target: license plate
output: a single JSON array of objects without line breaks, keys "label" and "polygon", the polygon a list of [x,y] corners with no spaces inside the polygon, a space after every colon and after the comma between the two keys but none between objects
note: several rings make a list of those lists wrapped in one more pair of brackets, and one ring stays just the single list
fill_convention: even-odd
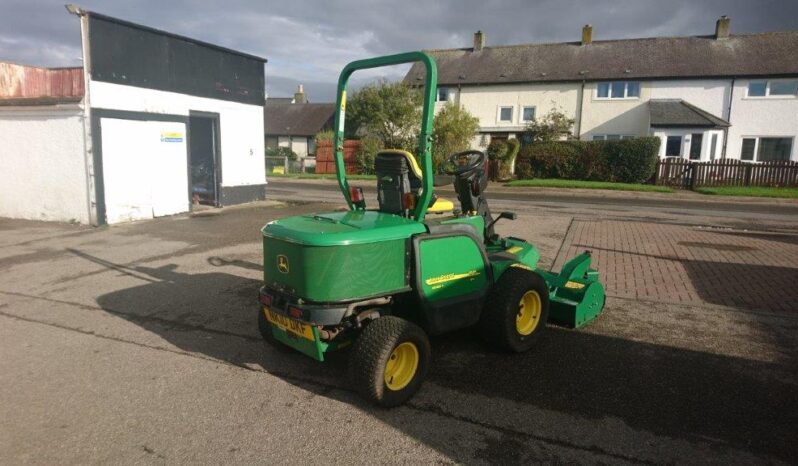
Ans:
[{"label": "license plate", "polygon": [[315,339],[311,326],[305,324],[297,320],[275,313],[268,308],[264,307],[264,312],[268,320],[274,325],[283,330],[305,339],[312,341],[316,340]]}]

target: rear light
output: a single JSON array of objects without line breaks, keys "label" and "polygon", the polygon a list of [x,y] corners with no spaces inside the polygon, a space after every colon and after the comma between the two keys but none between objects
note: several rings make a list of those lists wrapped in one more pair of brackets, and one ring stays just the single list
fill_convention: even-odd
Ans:
[{"label": "rear light", "polygon": [[289,316],[293,318],[298,319],[302,318],[303,313],[302,310],[296,307],[289,307],[288,312]]},{"label": "rear light", "polygon": [[351,201],[356,204],[358,204],[364,202],[364,195],[361,187],[351,187],[349,188]]},{"label": "rear light", "polygon": [[405,210],[414,210],[416,206],[417,196],[416,194],[411,192],[412,193],[404,193],[402,200],[402,205]]},{"label": "rear light", "polygon": [[271,296],[267,294],[261,293],[259,297],[259,302],[265,306],[271,306],[272,302],[272,298]]}]

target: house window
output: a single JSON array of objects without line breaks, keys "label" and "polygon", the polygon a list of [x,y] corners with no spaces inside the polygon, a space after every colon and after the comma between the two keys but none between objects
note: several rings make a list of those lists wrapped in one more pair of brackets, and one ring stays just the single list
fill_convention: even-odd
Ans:
[{"label": "house window", "polygon": [[632,99],[639,98],[640,94],[640,83],[636,81],[614,81],[610,82],[601,82],[597,84],[596,97],[600,99]]},{"label": "house window", "polygon": [[691,142],[689,156],[690,160],[700,160],[701,156],[701,151],[703,139],[703,133],[694,133],[691,137]]},{"label": "house window", "polygon": [[718,140],[718,134],[714,133],[716,134],[712,134],[709,154],[710,160],[714,160],[716,152]]},{"label": "house window", "polygon": [[666,148],[665,157],[681,157],[682,136],[668,136],[666,143]]},{"label": "house window", "polygon": [[744,138],[742,143],[741,156],[741,160],[748,161],[753,161],[756,145],[756,138]]},{"label": "house window", "polygon": [[315,157],[316,151],[316,141],[315,137],[309,137],[307,141],[308,148],[307,153],[308,151],[308,157]]},{"label": "house window", "polygon": [[534,120],[535,118],[535,114],[536,108],[533,106],[524,106],[522,109],[522,120],[525,122],[530,122]]},{"label": "house window", "polygon": [[440,87],[438,88],[437,97],[437,101],[440,102],[448,102],[450,97],[450,89],[447,87]]},{"label": "house window", "polygon": [[512,122],[513,120],[513,108],[512,106],[508,106],[506,107],[500,107],[499,110],[499,121],[502,122]]},{"label": "house window", "polygon": [[798,80],[779,80],[767,81],[764,80],[760,81],[750,81],[748,85],[747,96],[750,97],[795,97],[798,93]]},{"label": "house window", "polygon": [[638,82],[627,82],[626,91],[626,97],[629,98],[634,97],[636,98],[640,96],[640,83]]},{"label": "house window", "polygon": [[761,162],[774,161],[789,161],[792,150],[793,137],[753,137],[751,138],[743,138],[741,153],[741,160]]},{"label": "house window", "polygon": [[795,96],[798,90],[798,81],[773,81],[775,82],[770,82],[769,95],[788,96]]}]

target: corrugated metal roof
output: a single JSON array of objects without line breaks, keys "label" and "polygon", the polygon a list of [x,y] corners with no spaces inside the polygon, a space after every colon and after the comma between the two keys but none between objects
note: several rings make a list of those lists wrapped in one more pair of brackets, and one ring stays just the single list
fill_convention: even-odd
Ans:
[{"label": "corrugated metal roof", "polygon": [[0,62],[0,101],[10,101],[23,102],[30,99],[30,104],[49,104],[63,102],[72,102],[82,99],[84,95],[84,84],[83,71],[82,67],[66,68],[45,68],[28,66],[5,62]]},{"label": "corrugated metal roof", "polygon": [[[798,75],[798,31],[740,35],[733,35],[725,39],[716,39],[711,36],[653,38],[595,41],[586,45],[577,42],[486,47],[478,52],[470,48],[427,51],[436,60],[438,71],[438,83],[445,85],[470,84],[487,84],[624,79],[696,78],[758,76]],[[418,84],[424,75],[424,67],[416,62],[405,77],[405,83]]]}]

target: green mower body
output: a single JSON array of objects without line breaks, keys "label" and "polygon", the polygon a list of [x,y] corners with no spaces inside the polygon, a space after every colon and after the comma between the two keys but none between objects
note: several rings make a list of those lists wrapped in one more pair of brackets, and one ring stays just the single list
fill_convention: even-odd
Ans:
[{"label": "green mower body", "polygon": [[[264,338],[289,346],[322,362],[327,352],[352,345],[355,361],[349,365],[362,393],[385,406],[400,404],[417,390],[429,359],[426,337],[476,325],[486,328],[486,337],[513,351],[525,351],[548,321],[570,327],[581,327],[596,317],[604,306],[604,291],[588,251],[568,261],[559,273],[538,269],[539,252],[532,244],[514,237],[501,238],[493,232],[493,220],[482,192],[487,183],[480,184],[481,171],[477,165],[470,178],[453,178],[463,212],[427,215],[434,205],[430,144],[436,77],[435,62],[425,53],[416,52],[351,63],[344,70],[339,81],[335,144],[338,181],[350,210],[289,217],[274,221],[262,227],[264,284],[260,291],[259,327]],[[380,209],[367,210],[362,192],[348,185],[342,154],[347,81],[354,70],[421,60],[427,71],[419,150],[420,169],[411,155],[396,150],[384,155],[383,170],[397,170],[386,175],[378,173]],[[412,202],[392,208],[386,186],[399,186],[402,202],[409,198]],[[502,213],[499,218],[514,219],[516,214]]]}]

